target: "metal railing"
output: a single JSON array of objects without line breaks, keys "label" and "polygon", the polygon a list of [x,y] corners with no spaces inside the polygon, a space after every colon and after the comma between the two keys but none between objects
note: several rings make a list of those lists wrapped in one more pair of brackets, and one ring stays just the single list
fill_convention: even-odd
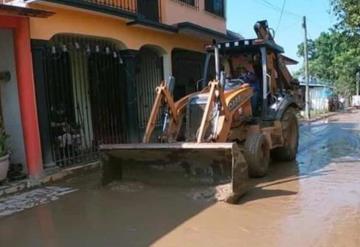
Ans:
[{"label": "metal railing", "polygon": [[137,11],[137,1],[135,0],[81,0],[79,1],[84,1],[89,3],[101,6],[104,6],[113,8],[126,11],[133,13],[136,13]]},{"label": "metal railing", "polygon": [[[53,162],[60,166],[67,166],[79,163],[86,163],[97,159],[98,155],[97,145],[111,143],[127,143],[126,122],[126,75],[125,66],[120,56],[120,51],[116,44],[107,41],[83,37],[61,35],[54,37],[47,47],[43,55],[45,76],[43,89],[45,98],[47,111],[38,112],[40,117],[47,120],[47,124],[49,131],[49,145]],[[48,134],[42,131],[43,136]]]},{"label": "metal railing", "polygon": [[68,0],[69,2],[73,1],[78,3],[82,3],[81,2],[90,4],[101,7],[105,7],[136,14],[141,17],[148,20],[159,22],[161,21],[161,0]]}]

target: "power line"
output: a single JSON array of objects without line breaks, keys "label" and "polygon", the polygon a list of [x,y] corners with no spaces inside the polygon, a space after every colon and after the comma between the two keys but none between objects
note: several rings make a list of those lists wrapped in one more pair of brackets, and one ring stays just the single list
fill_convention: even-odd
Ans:
[{"label": "power line", "polygon": [[301,18],[303,17],[299,14],[292,12],[293,11],[283,10],[278,6],[273,4],[267,0],[259,0],[269,7],[277,11],[282,12],[285,14],[294,16],[300,18]]},{"label": "power line", "polygon": [[[270,8],[281,13],[282,12],[284,13],[282,14],[289,15],[301,19],[304,17],[300,14],[298,14],[294,12],[287,10],[282,10],[282,8],[278,6],[273,4],[267,0],[256,0],[257,2],[262,3],[263,6]],[[316,22],[311,19],[312,18],[307,18],[307,22],[308,21],[317,26],[321,28],[325,27]]]},{"label": "power line", "polygon": [[282,19],[285,8],[286,2],[286,0],[283,0],[282,8],[281,9],[281,13],[279,18],[278,25],[277,25],[275,33],[277,33],[278,30],[280,26]]}]

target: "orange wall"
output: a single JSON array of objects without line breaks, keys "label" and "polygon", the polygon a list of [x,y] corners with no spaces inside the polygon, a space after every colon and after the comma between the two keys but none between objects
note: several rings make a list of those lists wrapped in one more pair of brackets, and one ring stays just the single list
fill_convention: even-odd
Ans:
[{"label": "orange wall", "polygon": [[197,9],[193,7],[186,4],[180,3],[175,0],[162,0],[161,4],[162,10],[162,22],[170,25],[182,22],[191,22],[198,25],[224,33],[226,33],[226,19],[222,18],[205,11],[205,0],[199,0],[199,8]]},{"label": "orange wall", "polygon": [[70,33],[110,38],[124,44],[126,48],[139,50],[144,45],[155,45],[159,46],[169,54],[173,48],[181,48],[199,51],[203,51],[203,41],[179,34],[156,31],[149,29],[126,25],[126,21],[108,16],[77,10],[46,6],[38,4],[31,4],[31,7],[34,7],[44,9],[55,12],[56,14],[46,19],[38,18],[31,18],[30,22],[31,36],[32,39],[37,39],[50,40],[55,34],[62,33]]}]

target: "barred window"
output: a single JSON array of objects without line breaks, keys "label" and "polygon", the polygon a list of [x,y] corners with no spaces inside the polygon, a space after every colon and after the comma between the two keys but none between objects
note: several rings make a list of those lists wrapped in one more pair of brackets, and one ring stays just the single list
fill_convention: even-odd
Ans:
[{"label": "barred window", "polygon": [[189,5],[195,6],[195,0],[177,0],[179,1]]},{"label": "barred window", "polygon": [[225,0],[205,0],[205,10],[209,12],[219,16],[221,17],[225,17]]}]

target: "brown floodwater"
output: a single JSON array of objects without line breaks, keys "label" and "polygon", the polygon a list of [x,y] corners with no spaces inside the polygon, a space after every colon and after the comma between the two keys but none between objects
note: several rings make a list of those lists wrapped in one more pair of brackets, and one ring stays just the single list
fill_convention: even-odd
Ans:
[{"label": "brown floodwater", "polygon": [[297,162],[272,164],[269,175],[265,178],[251,181],[253,185],[250,190],[237,205],[231,205],[206,199],[206,195],[200,198],[196,196],[199,191],[189,186],[160,186],[144,184],[139,182],[113,183],[105,187],[100,186],[100,174],[94,173],[64,181],[59,185],[78,189],[77,191],[66,195],[56,201],[20,212],[0,219],[0,246],[167,246],[333,246],[360,246],[360,112],[340,114],[327,120],[302,125],[299,151]]}]

